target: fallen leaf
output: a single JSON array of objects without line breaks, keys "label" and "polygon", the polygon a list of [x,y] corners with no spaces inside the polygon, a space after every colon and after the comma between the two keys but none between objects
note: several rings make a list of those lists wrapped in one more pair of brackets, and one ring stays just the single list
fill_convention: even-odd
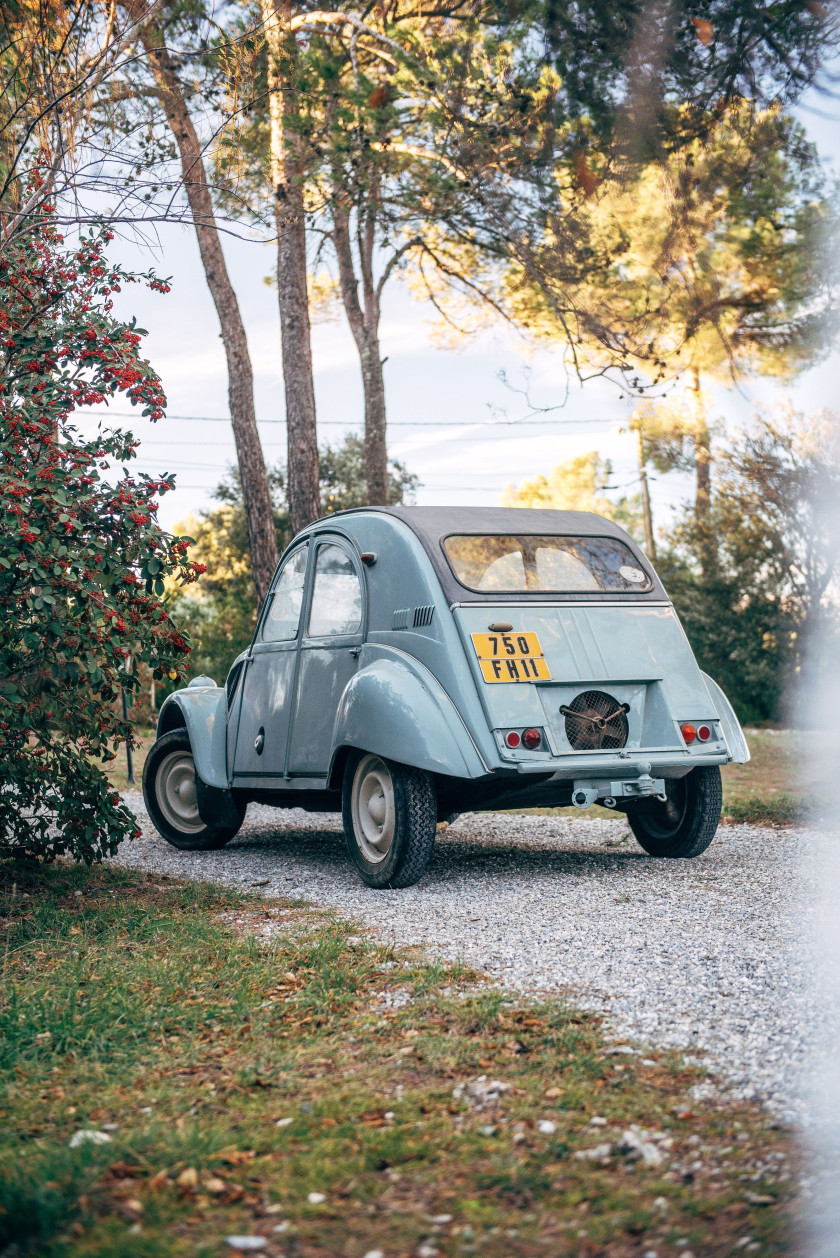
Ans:
[{"label": "fallen leaf", "polygon": [[187,1167],[176,1178],[176,1184],[181,1190],[190,1191],[196,1188],[198,1184],[198,1171],[193,1167]]}]

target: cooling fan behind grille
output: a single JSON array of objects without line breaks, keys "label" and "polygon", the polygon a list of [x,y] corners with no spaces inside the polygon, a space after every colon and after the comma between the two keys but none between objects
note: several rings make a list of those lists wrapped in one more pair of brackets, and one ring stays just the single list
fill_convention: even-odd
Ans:
[{"label": "cooling fan behind grille", "polygon": [[571,747],[576,750],[620,749],[626,745],[629,732],[627,717],[629,705],[620,703],[613,697],[603,692],[591,690],[577,695],[569,705],[559,708],[565,719],[565,732]]}]

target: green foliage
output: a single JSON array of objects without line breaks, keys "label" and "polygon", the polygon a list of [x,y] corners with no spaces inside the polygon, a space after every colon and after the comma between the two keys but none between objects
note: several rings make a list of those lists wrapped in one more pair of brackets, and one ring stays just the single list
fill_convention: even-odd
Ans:
[{"label": "green foliage", "polygon": [[[700,568],[701,558],[706,552],[696,531],[688,524],[680,535],[677,547],[661,555],[657,569],[675,606],[699,665],[722,686],[742,722],[776,721],[781,718],[786,691],[793,677],[797,618],[787,607],[779,586],[769,587],[754,573],[746,577],[739,572],[734,555],[718,548],[719,568],[713,575],[703,575]],[[714,530],[719,517],[713,508],[709,527]]]},{"label": "green foliage", "polygon": [[789,826],[803,821],[808,811],[801,797],[787,792],[776,792],[766,795],[750,794],[725,802],[723,816],[726,821],[736,824],[767,825],[772,826]]},{"label": "green foliage", "polygon": [[[256,619],[256,606],[248,554],[248,541],[238,474],[233,469],[213,493],[220,506],[188,519],[182,526],[194,540],[194,552],[208,571],[194,591],[179,593],[173,589],[173,614],[184,621],[193,645],[191,670],[222,680],[236,656],[250,644]],[[350,433],[340,445],[323,445],[319,451],[322,514],[326,515],[367,504],[363,439]],[[285,502],[285,468],[279,464],[268,472],[274,501],[274,522],[281,553],[292,539]],[[411,499],[419,481],[400,461],[391,461],[389,469],[389,501],[394,504]]]},{"label": "green foliage", "polygon": [[[559,108],[578,121],[581,138],[594,144],[619,140],[631,153],[641,148],[648,154],[683,143],[687,131],[703,135],[723,105],[744,97],[767,103],[792,101],[817,73],[825,51],[836,44],[838,14],[827,7],[810,5],[775,8],[745,5],[742,0],[709,0],[677,9],[654,9],[638,0],[582,0],[574,5],[539,3],[528,6],[543,29],[545,54],[552,59],[561,81]],[[686,103],[690,113],[680,126],[666,108],[672,102]],[[500,11],[521,20],[522,4],[506,0]]]},{"label": "green foliage", "polygon": [[839,562],[830,534],[830,513],[840,496],[840,452],[837,441],[837,420],[828,415],[808,417],[788,409],[773,417],[756,416],[750,428],[719,455],[708,517],[699,521],[689,510],[670,535],[670,547],[658,567],[680,615],[701,666],[721,684],[744,721],[777,720],[790,712],[785,697],[809,660],[814,669],[830,666],[830,660],[812,658],[810,649],[819,636],[828,652],[837,640],[837,614],[827,594]]},{"label": "green foliage", "polygon": [[[136,831],[136,823],[92,760],[110,760],[132,731],[115,713],[120,689],[137,683],[123,671],[129,655],[174,680],[182,678],[189,644],[172,623],[161,600],[165,579],[182,585],[195,579],[198,566],[185,558],[190,539],[167,536],[156,524],[157,496],[173,488],[172,480],[130,475],[127,467],[138,445],[130,433],[105,429],[93,440],[84,440],[69,420],[75,406],[92,406],[121,393],[155,420],[165,402],[157,376],[140,353],[141,331],[112,316],[111,294],[137,278],[108,263],[103,252],[111,233],[93,233],[68,250],[50,222],[51,207],[43,205],[40,225],[19,231],[0,260],[0,615],[4,629],[0,643],[0,837],[7,848],[50,859],[65,853],[87,862],[101,859]],[[112,486],[99,473],[113,464],[123,465],[122,476]],[[166,289],[154,276],[145,277],[151,288]]]},{"label": "green foliage", "polygon": [[[563,255],[563,241],[548,233],[541,249],[541,269],[551,283],[538,285],[524,269],[511,274],[511,302],[519,318],[538,336],[556,340],[564,337],[564,320],[572,317],[583,335],[577,355],[582,365],[594,370],[609,365],[616,346],[649,383],[686,373],[708,373],[729,383],[743,370],[786,377],[825,350],[835,329],[825,312],[832,306],[829,229],[837,218],[816,151],[800,124],[774,107],[759,111],[747,101],[718,114],[709,135],[642,167],[615,168],[593,161],[591,193],[576,213],[582,232],[577,274]],[[558,313],[554,284],[562,292],[564,316]]]}]

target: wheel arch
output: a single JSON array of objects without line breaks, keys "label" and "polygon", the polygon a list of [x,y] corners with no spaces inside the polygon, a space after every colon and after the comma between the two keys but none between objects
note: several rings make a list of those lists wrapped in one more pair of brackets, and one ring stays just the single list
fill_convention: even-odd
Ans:
[{"label": "wheel arch", "polygon": [[172,693],[164,702],[158,715],[157,738],[180,728],[185,728],[189,739],[197,774],[204,786],[226,790],[229,786],[227,771],[227,723],[226,694],[224,688],[214,686],[188,688]]},{"label": "wheel arch", "polygon": [[371,752],[389,760],[438,775],[470,779],[485,775],[487,770],[453,702],[428,669],[408,655],[393,648],[379,648],[374,656],[354,676],[345,689],[336,717],[328,784],[334,789],[340,786],[347,759],[355,751]]}]

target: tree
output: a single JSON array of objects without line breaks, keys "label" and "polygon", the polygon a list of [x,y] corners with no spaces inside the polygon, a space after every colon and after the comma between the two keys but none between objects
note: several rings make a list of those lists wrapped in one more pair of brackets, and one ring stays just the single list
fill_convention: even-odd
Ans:
[{"label": "tree", "polygon": [[[712,132],[627,178],[606,171],[603,183],[593,190],[582,213],[593,261],[587,276],[575,279],[575,300],[599,326],[620,329],[617,348],[642,389],[683,380],[682,395],[639,410],[633,421],[659,469],[692,465],[696,478],[695,510],[699,524],[708,517],[711,490],[712,428],[706,412],[703,383],[709,377],[732,385],[748,371],[789,377],[824,351],[833,335],[827,232],[833,216],[816,152],[798,123],[775,108],[758,111],[742,102],[719,117]],[[512,301],[522,322],[541,339],[560,339],[564,333],[540,289],[520,272],[512,277]],[[599,336],[581,329],[579,356],[597,368],[609,363]]]},{"label": "tree", "polygon": [[[375,8],[301,9],[264,0],[262,12],[268,35],[270,126],[265,128],[260,91],[241,89],[254,122],[226,146],[235,192],[243,193],[242,137],[252,152],[245,180],[260,200],[259,147],[267,137],[274,205],[282,209],[277,235],[294,245],[295,309],[303,310],[305,233],[298,220],[307,212],[312,227],[330,239],[336,255],[342,300],[359,351],[364,384],[371,500],[382,501],[385,487],[384,388],[378,330],[382,284],[397,265],[430,263],[437,276],[503,310],[504,304],[480,274],[508,259],[541,291],[574,358],[579,335],[595,338],[613,367],[624,364],[627,338],[574,297],[571,289],[606,259],[596,258],[576,209],[597,181],[585,149],[597,139],[602,146],[601,165],[626,155],[617,124],[628,117],[626,64],[639,61],[644,10],[628,2],[598,7],[580,6],[579,18],[596,36],[585,55],[590,71],[605,90],[596,110],[588,84],[565,64],[563,77],[546,65],[546,51],[564,57],[553,41],[558,18],[543,5],[467,6],[455,0],[427,11],[400,0]],[[831,20],[790,15],[769,25],[763,15],[739,13],[723,0],[713,3],[716,25],[659,21],[653,43],[662,43],[657,83],[668,111],[654,110],[654,152],[681,148],[708,129],[709,111],[696,106],[712,92],[718,105],[738,99],[747,84],[792,95],[814,76],[819,49],[830,43]],[[299,349],[292,367],[308,380],[309,334],[303,318],[291,322]],[[237,83],[249,79],[237,63]]]},{"label": "tree", "polygon": [[[672,531],[660,569],[702,667],[721,682],[744,720],[777,720],[785,716],[785,702],[814,641],[837,642],[837,608],[829,593],[839,565],[833,537],[833,516],[840,493],[840,453],[835,415],[807,417],[786,407],[774,416],[756,415],[747,430],[734,436],[729,448],[718,455],[718,471],[712,490],[708,526],[699,526],[690,507]],[[834,666],[822,656],[813,666]],[[709,540],[714,547],[713,563],[708,562]]]},{"label": "tree", "polygon": [[300,123],[301,64],[292,17],[292,0],[260,0],[267,55],[267,83],[270,120],[269,173],[277,237],[277,277],[286,404],[288,464],[288,495],[291,524],[295,533],[317,517],[319,508],[319,479],[315,401],[307,286],[306,222],[304,200],[304,184],[308,171]]},{"label": "tree", "polygon": [[[626,154],[641,154],[644,160],[680,146],[688,134],[702,136],[714,123],[721,110],[744,98],[762,105],[793,103],[806,87],[818,80],[822,65],[833,57],[838,27],[838,11],[819,4],[749,5],[739,0],[711,0],[679,6],[651,5],[639,0],[583,0],[573,5],[538,3],[533,6],[536,27],[541,27],[546,55],[551,58],[559,78],[559,109],[578,123],[575,139],[580,149],[590,144],[604,149],[615,137]],[[683,120],[673,113],[674,104],[688,107]]]},{"label": "tree", "polygon": [[[187,628],[194,644],[193,667],[219,679],[225,676],[234,658],[249,645],[252,638],[257,611],[247,573],[247,539],[238,474],[232,471],[219,485],[213,495],[219,505],[179,525],[195,539],[194,552],[207,570],[199,586],[179,594],[173,584],[173,604]],[[325,445],[320,448],[321,488],[320,516],[367,504],[364,439],[351,434],[339,445]],[[281,552],[293,537],[287,505],[285,467],[279,464],[269,472],[274,506],[273,519]],[[396,460],[389,465],[389,499],[393,504],[412,499],[418,479]]]},{"label": "tree", "polygon": [[[166,118],[180,155],[182,185],[188,201],[205,276],[218,315],[227,362],[229,401],[249,543],[250,568],[259,606],[265,597],[278,560],[276,538],[272,523],[272,502],[255,413],[253,375],[246,334],[236,294],[230,279],[219,234],[201,145],[189,110],[177,56],[167,46],[166,40],[171,27],[163,27],[159,20],[147,20],[141,0],[124,0],[124,6],[136,25]],[[187,29],[195,30],[192,21]]]},{"label": "tree", "polygon": [[[116,698],[136,681],[124,669],[129,655],[174,680],[183,680],[189,645],[161,601],[165,578],[183,584],[192,582],[202,567],[186,558],[189,540],[165,534],[156,523],[157,497],[174,487],[171,478],[132,477],[127,467],[138,445],[131,433],[103,428],[94,440],[84,440],[70,421],[74,406],[93,406],[122,393],[153,421],[161,417],[165,401],[158,378],[140,352],[142,331],[112,315],[112,294],[143,277],[152,288],[167,290],[153,274],[138,278],[107,262],[104,251],[111,232],[91,233],[70,250],[49,220],[50,202],[42,202],[38,222],[16,232],[0,262],[0,615],[4,628],[0,646],[0,837],[10,850],[49,859],[65,853],[90,863],[114,851],[121,841],[137,833],[134,817],[113,792],[95,759],[112,760],[119,742],[132,740],[131,728],[117,715]],[[124,469],[112,485],[100,474],[115,463]]]},{"label": "tree", "polygon": [[525,481],[518,488],[510,484],[503,493],[500,505],[510,507],[523,507],[592,512],[616,521],[633,533],[637,530],[640,521],[638,500],[623,496],[616,501],[604,496],[609,487],[612,469],[610,462],[602,459],[596,451],[591,451],[556,466],[547,476],[541,475]]}]

